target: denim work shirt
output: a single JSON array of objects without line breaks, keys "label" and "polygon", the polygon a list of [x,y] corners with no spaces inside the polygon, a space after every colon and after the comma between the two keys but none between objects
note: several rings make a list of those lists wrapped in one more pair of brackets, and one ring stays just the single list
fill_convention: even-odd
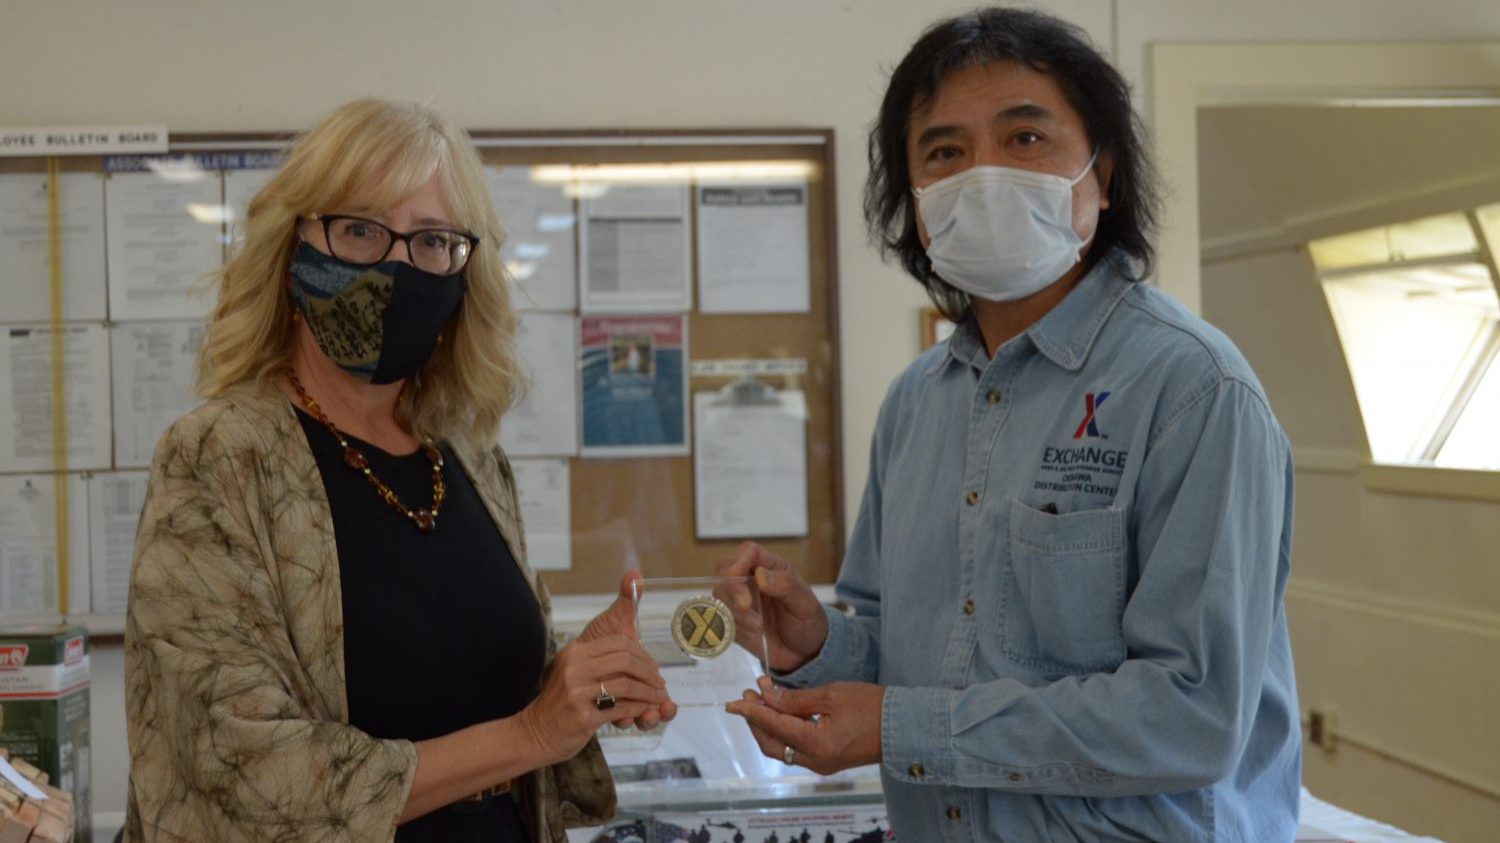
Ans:
[{"label": "denim work shirt", "polygon": [[880,412],[872,446],[870,476],[836,590],[854,617],[829,611],[829,637],[816,659],[781,679],[794,686],[869,680],[886,686],[882,715],[882,778],[893,830],[906,843],[945,841],[1291,841],[1296,827],[1302,738],[1283,598],[1288,575],[1292,512],[1292,467],[1288,444],[1250,367],[1228,339],[1163,294],[1128,278],[1117,255],[1101,262],[1053,310],[989,359],[973,321],[916,360],[892,385]]}]

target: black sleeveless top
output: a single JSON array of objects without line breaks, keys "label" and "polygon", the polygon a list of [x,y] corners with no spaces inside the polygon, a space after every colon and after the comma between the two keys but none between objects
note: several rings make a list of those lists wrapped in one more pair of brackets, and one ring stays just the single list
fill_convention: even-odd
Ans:
[{"label": "black sleeveless top", "polygon": [[[442,447],[446,493],[435,530],[425,534],[378,497],[363,475],[345,464],[339,443],[319,421],[298,409],[298,415],[320,471],[331,507],[341,578],[347,694],[351,724],[374,737],[417,741],[441,736],[478,723],[516,714],[534,697],[545,658],[545,628],[538,603],[467,474],[447,447]],[[397,843],[496,843],[526,840],[518,804],[510,796],[500,796],[482,804],[456,803],[397,827]],[[346,434],[345,438],[365,455],[372,471],[411,509],[429,507],[432,500],[432,468],[423,451],[397,457]]]}]

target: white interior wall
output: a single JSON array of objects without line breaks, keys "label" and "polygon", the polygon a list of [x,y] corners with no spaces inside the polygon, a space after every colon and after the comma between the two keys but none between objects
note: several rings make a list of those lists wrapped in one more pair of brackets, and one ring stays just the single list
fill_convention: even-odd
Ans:
[{"label": "white interior wall", "polygon": [[[1198,178],[1200,185],[1199,233],[1203,262],[1212,262],[1216,256],[1291,246],[1361,226],[1400,222],[1469,205],[1491,204],[1500,196],[1500,160],[1488,139],[1500,132],[1500,105],[1461,100],[1429,105],[1338,107],[1308,103],[1293,105],[1234,105],[1198,109]],[[1500,67],[1491,72],[1496,92],[1500,94]]]},{"label": "white interior wall", "polygon": [[[864,165],[863,137],[890,67],[924,25],[971,2],[904,3],[897,0],[770,0],[752,5],[718,0],[642,0],[618,4],[584,0],[433,0],[419,5],[391,0],[206,4],[192,0],[5,0],[0,6],[0,75],[0,124],[13,126],[160,122],[177,132],[297,129],[345,98],[372,93],[430,101],[465,126],[489,128],[629,128],[833,126],[837,133],[841,341],[847,498],[852,511],[865,475],[866,445],[885,385],[915,352],[921,291],[879,260],[866,245],[858,208]],[[1492,0],[1414,4],[1401,0],[1262,0],[1253,4],[1216,0],[1056,0],[1040,5],[1084,26],[1137,85],[1138,103],[1149,103],[1148,53],[1157,41],[1464,40],[1500,37]],[[1350,488],[1306,489],[1321,482],[1304,475],[1298,526],[1298,577],[1316,570],[1315,556],[1367,589],[1387,588],[1385,575],[1370,578],[1366,561],[1377,543],[1433,514],[1425,507],[1393,512],[1376,502],[1367,513]],[[1259,321],[1232,330],[1259,368],[1295,441],[1300,429],[1338,449],[1348,418],[1322,423],[1306,402],[1336,380],[1326,338],[1307,347],[1324,379],[1312,386],[1299,379],[1297,360],[1266,353],[1278,347]],[[124,801],[123,715],[118,656],[105,648],[95,662],[96,808],[118,812]],[[1493,559],[1493,509],[1461,507],[1442,517],[1452,531],[1430,536],[1453,557]],[[1355,802],[1366,784],[1389,791],[1403,779],[1373,774],[1379,763],[1345,752],[1340,782],[1361,783],[1327,795],[1380,817],[1382,805]],[[1318,611],[1292,610],[1300,673],[1337,658],[1337,649],[1323,646]],[[1454,790],[1418,776],[1402,804],[1420,800],[1456,816],[1473,814],[1493,802],[1454,796]],[[1493,684],[1494,670],[1481,662],[1454,674]],[[1492,566],[1466,569],[1465,578],[1488,584],[1498,575]],[[1493,732],[1479,731],[1476,743],[1500,758]],[[1351,549],[1347,537],[1368,529],[1371,536]],[[1319,683],[1304,676],[1303,687],[1319,692]],[[1412,561],[1393,553],[1392,567]],[[1169,216],[1171,226],[1196,224]],[[1322,768],[1310,758],[1309,776]]]},{"label": "white interior wall", "polygon": [[1149,90],[1150,45],[1161,42],[1432,42],[1485,40],[1500,36],[1500,18],[1495,15],[1493,0],[1440,0],[1428,3],[1414,3],[1401,0],[1321,0],[1312,4],[1301,0],[1259,0],[1249,3],[1226,0],[1125,0],[1117,3],[1117,65],[1142,93]]}]

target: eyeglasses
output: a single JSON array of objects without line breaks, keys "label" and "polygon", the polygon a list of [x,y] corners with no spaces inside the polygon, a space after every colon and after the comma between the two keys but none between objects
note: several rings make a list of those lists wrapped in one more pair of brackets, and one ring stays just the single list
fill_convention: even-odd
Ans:
[{"label": "eyeglasses", "polygon": [[405,241],[412,264],[417,268],[437,275],[451,275],[462,271],[479,240],[477,236],[456,230],[437,228],[420,229],[409,232],[397,232],[377,221],[355,216],[312,214],[307,219],[321,222],[330,253],[337,259],[351,264],[370,266],[383,262],[398,241]]}]

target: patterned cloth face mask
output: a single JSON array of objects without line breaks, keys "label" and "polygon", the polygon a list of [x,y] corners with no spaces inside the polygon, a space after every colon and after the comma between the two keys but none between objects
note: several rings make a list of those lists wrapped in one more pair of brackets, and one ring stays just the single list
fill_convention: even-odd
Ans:
[{"label": "patterned cloth face mask", "polygon": [[923,223],[931,239],[926,251],[937,277],[969,295],[992,301],[1009,301],[1029,296],[1056,281],[1080,260],[1080,250],[1085,242],[1072,228],[1072,188],[1090,172],[1098,155],[1097,149],[1082,172],[1073,179],[1029,170],[995,166],[977,166],[913,191]]},{"label": "patterned cloth face mask", "polygon": [[430,358],[442,330],[459,308],[465,293],[464,274],[436,275],[400,261],[387,261],[371,266],[350,264],[323,253],[304,240],[298,246],[290,266],[291,295],[321,349],[328,358],[355,377],[374,384],[390,384],[418,373]]}]

